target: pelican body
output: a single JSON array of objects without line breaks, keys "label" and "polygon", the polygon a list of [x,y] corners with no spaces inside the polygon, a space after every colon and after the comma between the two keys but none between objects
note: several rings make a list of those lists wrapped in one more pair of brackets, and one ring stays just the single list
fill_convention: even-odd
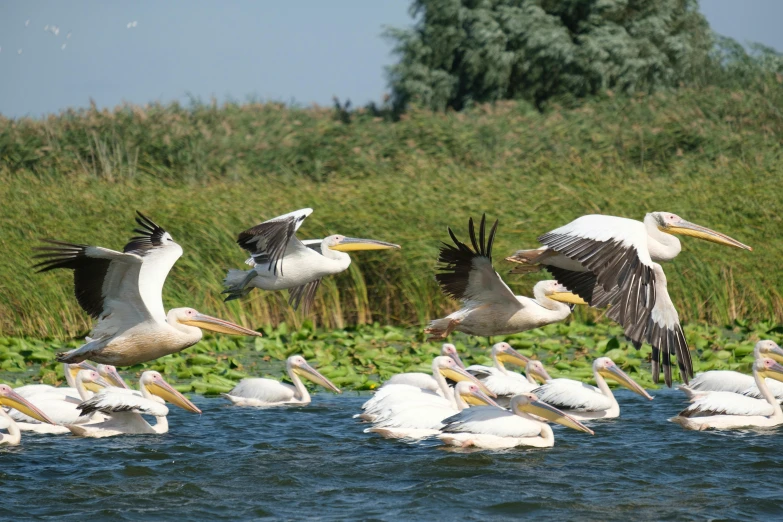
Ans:
[{"label": "pelican body", "polygon": [[663,212],[654,212],[646,215],[643,222],[614,216],[594,215],[583,216],[537,238],[544,246],[538,249],[518,251],[506,260],[522,264],[514,271],[521,274],[544,266],[562,284],[594,307],[611,306],[606,315],[623,326],[627,337],[639,348],[643,342],[649,342],[653,349],[652,363],[653,379],[658,382],[660,365],[663,366],[666,385],[671,386],[671,357],[676,356],[684,382],[693,374],[690,354],[679,320],[677,312],[669,296],[665,274],[658,262],[669,261],[678,255],[681,249],[680,241],[672,234],[688,235],[717,243],[747,250],[751,248],[723,234],[689,222],[674,214]]},{"label": "pelican body", "polygon": [[533,391],[543,401],[562,410],[575,419],[582,421],[620,417],[620,408],[605,379],[610,378],[625,387],[649,400],[654,399],[645,390],[625,373],[609,357],[602,357],[595,360],[593,364],[593,374],[596,381],[597,388],[575,380],[563,378],[553,379]]},{"label": "pelican body", "polygon": [[[432,375],[421,372],[405,372],[407,373],[396,374],[391,377],[385,382],[383,386],[395,384],[407,384],[434,392],[438,392],[439,388],[438,382]],[[451,357],[459,367],[464,369],[465,367],[457,351],[456,346],[450,343],[443,343],[441,351],[441,355]]]},{"label": "pelican body", "polygon": [[[549,381],[551,378],[541,362],[536,360],[531,360],[515,350],[507,343],[501,342],[494,345],[492,351],[493,367],[474,365],[468,368],[468,372],[474,375],[491,391],[497,395],[496,402],[503,407],[508,407],[513,396],[531,392],[539,386],[538,381],[543,383]],[[505,364],[512,364],[524,367],[526,371],[524,375],[515,372],[511,372],[506,369]]]},{"label": "pelican body", "polygon": [[4,384],[0,384],[0,430],[6,430],[6,434],[0,433],[0,446],[5,445],[14,446],[19,444],[21,440],[21,431],[17,423],[2,407],[12,408],[41,422],[52,424],[54,422],[47,417],[45,413],[39,409],[28,400],[17,393],[9,386]]},{"label": "pelican body", "polygon": [[571,314],[571,306],[564,303],[585,304],[583,300],[555,281],[540,282],[534,286],[535,299],[523,296],[516,296],[493,268],[491,253],[498,224],[496,220],[487,237],[485,214],[481,220],[477,241],[473,218],[469,219],[469,234],[473,249],[459,240],[449,227],[448,231],[455,245],[443,244],[440,250],[438,273],[436,278],[444,294],[462,302],[462,308],[444,318],[433,320],[424,331],[434,339],[444,339],[453,331],[459,331],[470,335],[490,337],[496,335],[506,335],[521,332],[563,320]]},{"label": "pelican body", "polygon": [[288,358],[286,362],[286,371],[293,384],[291,385],[271,379],[261,378],[252,378],[244,379],[228,393],[223,395],[236,406],[248,406],[263,407],[287,405],[305,405],[311,403],[311,397],[301,378],[304,377],[336,393],[341,393],[341,390],[319,372],[307,363],[305,359],[297,354]]},{"label": "pelican body", "polygon": [[232,323],[203,314],[191,308],[176,308],[165,313],[162,301],[162,288],[170,270],[183,251],[168,232],[140,213],[136,213],[139,228],[133,230],[140,235],[130,239],[121,252],[99,247],[46,240],[47,245],[38,249],[43,252],[36,257],[43,260],[34,266],[41,272],[62,268],[74,270],[75,295],[81,307],[97,321],[85,345],[77,349],[57,355],[59,362],[76,363],[86,360],[118,366],[131,366],[183,350],[201,341],[203,329],[229,334],[257,336],[261,334]]},{"label": "pelican body", "polygon": [[[738,393],[756,398],[764,398],[756,384],[753,376],[734,371],[722,370],[715,370],[696,375],[687,388],[695,392],[718,391],[724,391]],[[783,350],[772,340],[763,340],[756,343],[753,354],[755,361],[764,356],[770,358],[783,363]],[[783,400],[783,383],[767,377],[766,382],[768,387],[778,400]]]},{"label": "pelican body", "polygon": [[266,221],[239,234],[237,243],[252,256],[246,261],[252,270],[229,270],[224,280],[226,301],[244,297],[254,288],[272,291],[279,290],[289,290],[289,303],[296,309],[303,300],[306,313],[311,306],[322,278],[342,272],[350,266],[351,259],[347,252],[366,250],[399,249],[398,245],[375,240],[352,238],[339,235],[332,235],[322,239],[300,241],[294,234],[313,209],[305,208]]},{"label": "pelican body", "polygon": [[540,419],[545,419],[583,432],[594,434],[591,430],[569,415],[541,401],[535,394],[527,393],[514,396],[510,402],[510,411],[491,407],[479,407],[467,409],[445,420],[445,424],[438,437],[445,445],[460,447],[475,447],[483,449],[506,449],[520,446],[539,447],[554,447],[554,434],[550,426]]}]

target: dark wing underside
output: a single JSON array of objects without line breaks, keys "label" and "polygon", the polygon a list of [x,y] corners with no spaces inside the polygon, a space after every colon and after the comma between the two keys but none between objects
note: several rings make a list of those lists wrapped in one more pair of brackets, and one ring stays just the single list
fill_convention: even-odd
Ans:
[{"label": "dark wing underside", "polygon": [[138,225],[134,232],[140,235],[132,237],[123,249],[123,253],[131,253],[143,256],[151,250],[157,247],[163,246],[163,237],[166,231],[143,214],[137,210],[137,215],[135,219]]},{"label": "dark wing underside", "polygon": [[[298,227],[310,213],[291,213],[259,224],[239,234],[237,242],[241,247],[250,253],[256,264],[267,264],[269,269],[273,274],[277,274],[277,263],[284,255],[289,241],[293,238]],[[280,269],[282,274],[283,268],[281,264]]]},{"label": "dark wing underside", "polygon": [[301,302],[303,302],[303,313],[308,314],[314,302],[316,293],[322,279],[318,279],[289,290],[289,304],[296,310]]},{"label": "dark wing underside", "polygon": [[440,249],[438,262],[442,264],[436,268],[441,271],[435,277],[445,294],[457,300],[469,299],[468,286],[470,282],[470,273],[475,269],[474,260],[478,258],[483,258],[491,264],[492,259],[491,254],[495,235],[498,225],[497,219],[491,229],[487,237],[485,233],[485,215],[482,215],[479,230],[479,238],[477,242],[473,219],[469,218],[469,234],[473,250],[467,245],[458,240],[451,228],[447,228],[454,245],[443,243]]}]

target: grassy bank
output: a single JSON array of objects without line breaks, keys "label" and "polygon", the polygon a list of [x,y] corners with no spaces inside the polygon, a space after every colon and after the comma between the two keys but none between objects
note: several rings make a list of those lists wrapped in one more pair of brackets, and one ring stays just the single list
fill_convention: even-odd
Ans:
[{"label": "grassy bank", "polygon": [[[301,237],[321,237],[334,232],[401,243],[401,252],[357,253],[348,273],[324,281],[312,317],[318,326],[335,327],[373,323],[417,326],[455,306],[442,297],[433,279],[437,247],[450,224],[464,238],[468,216],[500,218],[495,265],[502,274],[510,267],[501,258],[518,248],[535,245],[535,236],[587,212],[642,218],[646,211],[667,210],[730,235],[756,248],[751,254],[686,237],[683,254],[666,267],[670,291],[683,320],[728,324],[736,318],[783,321],[783,285],[780,201],[783,94],[777,81],[739,92],[715,89],[622,99],[609,95],[578,108],[537,113],[524,104],[506,103],[447,114],[413,111],[394,124],[361,112],[340,119],[331,109],[288,109],[276,104],[120,107],[113,111],[66,112],[42,121],[0,119],[0,302],[0,334],[60,339],[87,333],[90,323],[74,301],[69,273],[34,275],[29,268],[36,238],[51,237],[120,249],[131,233],[134,208],[143,211],[169,230],[185,250],[163,292],[166,307],[186,305],[255,327],[285,322],[296,329],[304,319],[290,310],[281,295],[256,291],[245,301],[222,304],[220,281],[228,267],[241,267],[245,254],[233,243],[237,233],[261,220],[308,205],[316,210],[300,230]],[[528,292],[536,278],[508,278],[517,292]]]},{"label": "grassy bank", "polygon": [[[371,390],[394,374],[406,371],[430,372],[431,359],[439,354],[440,344],[424,342],[420,330],[368,325],[343,331],[316,329],[309,323],[294,331],[285,325],[265,329],[265,336],[251,340],[224,337],[208,339],[180,354],[170,355],[149,363],[122,370],[127,379],[137,379],[141,371],[152,368],[161,372],[182,391],[210,394],[227,392],[240,378],[262,376],[279,379],[285,374],[284,359],[293,354],[301,354],[314,363],[329,379],[345,390]],[[630,375],[647,388],[653,388],[648,360],[650,351],[648,346],[638,352],[622,339],[622,331],[617,326],[569,321],[504,338],[525,355],[542,360],[553,377],[567,377],[585,381],[592,380],[591,364],[594,358],[603,355],[610,356]],[[758,339],[772,339],[783,343],[783,327],[767,323],[749,324],[739,321],[726,327],[691,324],[684,329],[694,353],[694,371],[729,369],[750,373],[753,346]],[[46,341],[27,338],[0,338],[0,381],[15,385],[37,382],[56,384],[63,382],[61,365],[53,362],[53,353],[67,347],[77,346],[77,342]],[[485,339],[477,339],[459,334],[453,339],[465,363],[492,364]]]}]

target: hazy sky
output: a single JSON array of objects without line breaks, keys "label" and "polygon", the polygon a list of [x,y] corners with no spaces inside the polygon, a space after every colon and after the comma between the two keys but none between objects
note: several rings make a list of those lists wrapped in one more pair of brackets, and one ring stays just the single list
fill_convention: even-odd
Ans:
[{"label": "hazy sky", "polygon": [[[404,26],[412,23],[407,12],[409,0],[350,0],[224,1],[184,0],[117,2],[91,0],[0,0],[0,113],[7,116],[38,115],[72,106],[86,106],[92,97],[101,108],[127,101],[141,104],[152,101],[188,100],[189,95],[206,101],[212,96],[242,101],[252,96],[258,99],[329,105],[333,95],[351,100],[355,106],[381,99],[386,88],[383,66],[392,62],[389,42],[380,37],[384,26]],[[742,41],[758,41],[783,50],[783,0],[702,0],[702,10],[715,30]]]}]

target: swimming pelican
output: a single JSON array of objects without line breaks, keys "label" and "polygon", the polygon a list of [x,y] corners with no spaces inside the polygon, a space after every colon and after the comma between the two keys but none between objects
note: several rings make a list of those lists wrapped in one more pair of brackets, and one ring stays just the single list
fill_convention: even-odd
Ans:
[{"label": "swimming pelican", "polygon": [[222,394],[234,404],[240,406],[269,406],[292,405],[305,405],[311,403],[311,397],[300,377],[304,377],[336,393],[341,393],[341,390],[314,368],[300,355],[293,355],[286,360],[286,371],[294,386],[271,379],[263,378],[248,378],[241,381],[227,394]]},{"label": "swimming pelican", "polygon": [[[103,422],[84,424],[71,424],[67,426],[74,435],[95,438],[99,438],[125,434],[160,434],[167,433],[169,428],[167,417],[169,409],[164,405],[166,401],[191,412],[201,414],[201,410],[165,381],[159,372],[146,370],[140,377],[140,388],[141,396],[135,395],[134,390],[112,387],[102,391],[78,406],[83,416],[89,416],[98,411],[108,417]],[[150,425],[141,415],[150,415],[156,417],[157,421],[155,425]]]},{"label": "swimming pelican", "polygon": [[58,394],[69,397],[78,403],[82,400],[76,387],[75,380],[76,376],[80,370],[96,370],[96,368],[85,362],[73,364],[63,363],[63,371],[67,386],[63,387],[59,387],[43,384],[35,384],[25,385],[14,389],[14,391],[25,398],[29,398],[39,393]]},{"label": "swimming pelican", "polygon": [[114,366],[110,365],[102,364],[97,364],[96,369],[101,376],[112,386],[119,388],[125,389],[129,389],[129,388]]},{"label": "swimming pelican", "polygon": [[694,430],[719,429],[731,429],[747,427],[769,427],[783,424],[783,412],[778,401],[767,385],[765,378],[771,378],[783,382],[783,366],[771,358],[761,357],[754,362],[753,373],[755,383],[764,399],[758,399],[735,393],[722,391],[702,392],[690,391],[692,404],[669,420],[688,429]]},{"label": "swimming pelican", "polygon": [[[432,375],[421,372],[406,372],[391,376],[383,385],[384,386],[395,384],[407,384],[434,392],[436,392],[440,389],[437,381]],[[456,346],[450,343],[443,343],[441,351],[441,355],[451,357],[459,367],[464,369],[465,367],[457,351]]]},{"label": "swimming pelican", "polygon": [[625,387],[649,400],[654,399],[645,390],[624,372],[608,357],[602,357],[595,360],[593,364],[593,374],[596,382],[597,388],[576,380],[563,378],[553,379],[533,391],[543,401],[564,411],[577,420],[589,420],[615,418],[620,416],[620,408],[604,377],[614,380]]},{"label": "swimming pelican", "polygon": [[340,235],[332,235],[322,239],[300,241],[295,235],[305,218],[312,213],[312,209],[306,208],[270,219],[239,234],[237,243],[252,256],[245,262],[253,268],[248,271],[230,269],[224,280],[227,296],[226,301],[243,297],[254,288],[266,290],[289,290],[289,303],[296,309],[303,300],[306,314],[314,300],[317,289],[323,277],[343,272],[349,267],[352,258],[344,252],[367,250],[400,249],[398,245],[375,240],[351,238]]},{"label": "swimming pelican", "polygon": [[458,240],[450,227],[448,231],[456,246],[444,243],[440,250],[437,280],[446,295],[462,302],[462,308],[444,318],[432,320],[425,330],[433,339],[444,339],[454,331],[458,331],[477,336],[487,336],[513,334],[563,320],[571,314],[571,306],[563,303],[586,304],[580,298],[555,281],[538,282],[534,288],[535,299],[515,295],[493,268],[491,254],[498,223],[497,219],[487,237],[485,233],[485,215],[482,215],[477,242],[473,219],[469,218],[469,234],[473,249]]},{"label": "swimming pelican", "polygon": [[686,382],[693,375],[691,357],[676,311],[667,291],[666,278],[662,268],[657,262],[673,260],[681,250],[681,243],[673,234],[689,235],[717,243],[747,250],[752,248],[725,235],[687,221],[676,215],[665,212],[654,212],[646,215],[643,222],[614,216],[590,215],[580,217],[568,224],[538,237],[538,241],[545,246],[532,250],[521,250],[506,259],[524,265],[511,272],[524,272],[536,269],[535,265],[543,265],[560,282],[594,307],[611,306],[606,315],[623,326],[626,335],[638,349],[644,341],[650,343],[653,349],[652,368],[654,381],[658,382],[660,365],[663,365],[665,382],[671,387],[671,356],[676,356],[682,379]]},{"label": "swimming pelican", "polygon": [[88,423],[94,420],[102,420],[103,416],[99,415],[94,419],[89,415],[85,415],[78,409],[81,401],[87,400],[94,396],[94,392],[110,385],[95,370],[80,370],[77,374],[75,381],[75,387],[81,400],[75,400],[71,397],[57,393],[39,393],[31,396],[27,399],[51,419],[53,423],[41,423],[22,412],[13,410],[9,412],[12,418],[17,421],[19,428],[23,431],[30,431],[48,434],[63,434],[68,432],[67,424],[75,424]]},{"label": "swimming pelican", "polygon": [[[536,378],[543,383],[552,379],[540,361],[530,359],[516,351],[508,343],[502,342],[494,344],[491,355],[496,366],[490,367],[479,365],[473,365],[468,368],[468,372],[476,376],[490,390],[497,395],[497,403],[504,407],[508,406],[512,397],[519,394],[528,393],[539,387]],[[525,375],[514,372],[508,372],[503,362],[525,367]]]},{"label": "swimming pelican", "polygon": [[456,382],[469,381],[477,385],[482,392],[491,396],[495,396],[483,384],[465,370],[459,367],[451,357],[439,356],[432,361],[432,375],[438,383],[439,388],[437,392],[407,384],[391,384],[380,388],[373,397],[361,405],[364,412],[356,417],[366,421],[373,421],[382,412],[394,404],[409,403],[423,404],[425,403],[438,405],[445,404],[455,409],[458,405],[453,390],[449,387],[446,378]]},{"label": "swimming pelican", "polygon": [[[756,398],[764,398],[756,385],[753,376],[734,371],[722,370],[715,370],[696,375],[688,387],[691,390],[700,392],[709,391],[723,391],[737,393]],[[762,357],[768,357],[783,363],[783,350],[772,340],[763,340],[756,343],[753,353],[756,360]],[[783,400],[783,384],[773,379],[766,379],[766,384],[778,400]]]},{"label": "swimming pelican", "polygon": [[75,293],[80,306],[97,321],[85,346],[57,355],[58,361],[73,363],[88,360],[118,366],[130,366],[184,350],[200,341],[203,335],[201,329],[230,334],[257,336],[261,334],[226,321],[202,314],[191,308],[175,308],[165,313],[162,301],[162,287],[172,266],[182,254],[182,249],[167,232],[137,211],[138,236],[132,238],[121,253],[105,248],[47,240],[48,246],[39,248],[43,253],[35,256],[44,260],[34,266],[41,272],[62,268],[74,270]]},{"label": "swimming pelican", "polygon": [[21,433],[17,423],[14,420],[2,407],[3,406],[15,409],[41,422],[50,423],[54,423],[43,412],[25,398],[18,394],[9,386],[4,384],[0,384],[0,430],[6,430],[7,434],[0,433],[0,445],[18,445],[21,440]]},{"label": "swimming pelican", "polygon": [[387,408],[373,420],[373,427],[363,430],[367,433],[376,433],[385,438],[406,439],[421,439],[439,434],[441,429],[444,425],[444,420],[465,409],[472,405],[481,405],[499,408],[497,404],[483,392],[475,383],[468,381],[459,381],[454,388],[455,405],[452,405],[445,401],[439,404],[417,403],[398,403]]},{"label": "swimming pelican", "polygon": [[445,420],[445,424],[437,438],[447,445],[461,447],[473,446],[484,449],[506,449],[519,446],[546,447],[554,447],[554,433],[547,423],[541,421],[541,418],[593,435],[593,431],[568,414],[542,401],[532,392],[515,396],[510,401],[510,411],[498,408],[480,407],[467,409]]}]

